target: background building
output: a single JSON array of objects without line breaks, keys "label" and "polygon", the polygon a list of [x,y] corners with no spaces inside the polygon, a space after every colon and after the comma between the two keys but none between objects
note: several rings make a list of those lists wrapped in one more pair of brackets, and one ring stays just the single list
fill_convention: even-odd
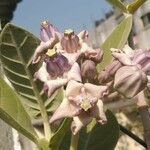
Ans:
[{"label": "background building", "polygon": [[[149,42],[150,36],[150,0],[147,0],[138,10],[133,16],[133,39],[136,47],[148,49],[150,48],[150,40]],[[90,42],[93,46],[94,47],[99,47],[105,40],[108,36],[118,24],[119,23],[120,23],[123,18],[123,14],[118,10],[113,8],[113,9],[106,13],[104,18],[95,21],[93,29],[90,30],[89,35],[90,35],[89,40],[89,44]],[[128,0],[124,1],[127,2],[128,2]]]}]

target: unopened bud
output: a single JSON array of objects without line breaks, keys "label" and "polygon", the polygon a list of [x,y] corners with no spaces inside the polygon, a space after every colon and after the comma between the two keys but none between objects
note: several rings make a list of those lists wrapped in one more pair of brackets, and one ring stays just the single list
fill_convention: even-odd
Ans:
[{"label": "unopened bud", "polygon": [[114,87],[117,91],[123,95],[128,98],[131,98],[135,96],[145,88],[147,84],[147,77],[145,73],[140,69],[136,66],[123,66],[125,67],[121,67],[117,72],[116,71],[114,83]]}]

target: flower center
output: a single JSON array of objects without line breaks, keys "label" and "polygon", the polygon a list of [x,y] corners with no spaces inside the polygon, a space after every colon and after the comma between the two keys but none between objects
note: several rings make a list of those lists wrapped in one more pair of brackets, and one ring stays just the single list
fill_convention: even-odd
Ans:
[{"label": "flower center", "polygon": [[85,111],[89,110],[92,106],[89,101],[88,99],[84,99],[81,103],[80,105],[83,110]]},{"label": "flower center", "polygon": [[48,49],[47,53],[45,54],[48,55],[49,57],[53,57],[56,53],[55,49]]},{"label": "flower center", "polygon": [[74,34],[74,31],[72,29],[69,29],[65,30],[64,34],[65,36],[69,36]]},{"label": "flower center", "polygon": [[47,28],[49,26],[49,22],[47,21],[43,21],[41,24],[42,27]]}]

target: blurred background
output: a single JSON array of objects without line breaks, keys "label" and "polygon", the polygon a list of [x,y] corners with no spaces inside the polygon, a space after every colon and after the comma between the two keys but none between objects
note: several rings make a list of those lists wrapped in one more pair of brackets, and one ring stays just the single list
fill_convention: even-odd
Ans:
[{"label": "blurred background", "polygon": [[[53,24],[62,32],[67,28],[71,28],[75,30],[77,34],[80,30],[89,30],[89,38],[88,42],[95,48],[99,47],[105,40],[115,27],[120,23],[123,18],[123,14],[119,10],[114,8],[109,4],[107,0],[93,0],[95,1],[87,0],[74,0],[76,1],[68,0],[19,0],[0,0],[0,28],[3,28],[6,23],[11,21],[14,24],[24,28],[31,32],[37,36],[39,36],[40,26],[41,21],[45,20],[49,20]],[[133,25],[133,37],[134,43],[136,48],[143,48],[150,49],[150,41],[149,43],[150,35],[150,0],[146,0],[148,1],[134,14]],[[13,128],[13,130],[6,124],[0,119],[0,150],[30,150],[28,149],[36,150],[34,144],[29,141],[21,135],[17,133]],[[136,109],[134,107],[130,108],[123,108],[121,112],[120,111],[121,108],[117,110],[115,110],[119,123],[125,126],[141,138],[142,138],[142,127],[138,113]],[[132,149],[140,150],[144,150],[144,148],[127,136],[121,133],[119,141],[115,150],[134,150]],[[124,3],[127,3],[132,0],[124,0]]]}]

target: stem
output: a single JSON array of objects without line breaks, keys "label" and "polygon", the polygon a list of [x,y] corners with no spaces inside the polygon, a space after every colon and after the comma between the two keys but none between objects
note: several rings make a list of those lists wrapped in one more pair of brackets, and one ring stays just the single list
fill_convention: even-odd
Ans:
[{"label": "stem", "polygon": [[143,92],[140,92],[138,95],[138,100],[137,102],[138,110],[142,120],[144,131],[144,137],[145,141],[147,144],[147,149],[150,150],[150,113],[148,109],[150,108],[147,106],[147,105],[145,96]]},{"label": "stem", "polygon": [[71,141],[70,150],[77,150],[78,145],[79,133],[78,133],[75,135],[72,134]]},{"label": "stem", "polygon": [[141,139],[136,135],[134,134],[123,126],[121,125],[119,125],[121,131],[130,137],[144,147],[147,148],[147,144]]}]

